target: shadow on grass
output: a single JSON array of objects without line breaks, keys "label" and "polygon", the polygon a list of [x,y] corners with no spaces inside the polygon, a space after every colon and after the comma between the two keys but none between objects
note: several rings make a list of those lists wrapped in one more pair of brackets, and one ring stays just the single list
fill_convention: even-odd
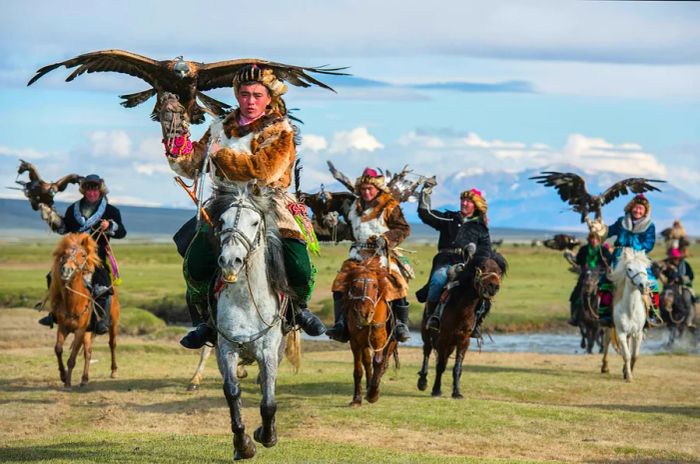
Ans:
[{"label": "shadow on grass", "polygon": [[691,406],[687,405],[675,406],[645,405],[613,404],[585,404],[578,407],[606,410],[618,412],[619,411],[639,413],[650,414],[667,414],[685,416],[695,418],[700,418],[700,406]]},{"label": "shadow on grass", "polygon": [[163,389],[176,388],[181,388],[184,390],[190,381],[184,377],[180,378],[156,379],[114,379],[90,381],[86,386],[79,386],[80,376],[74,374],[73,377],[74,386],[69,389],[63,388],[57,375],[55,380],[50,380],[44,385],[26,385],[26,379],[0,379],[0,392],[42,392],[61,391],[69,393],[82,394],[98,391],[112,391],[117,392],[140,391],[155,391]]}]

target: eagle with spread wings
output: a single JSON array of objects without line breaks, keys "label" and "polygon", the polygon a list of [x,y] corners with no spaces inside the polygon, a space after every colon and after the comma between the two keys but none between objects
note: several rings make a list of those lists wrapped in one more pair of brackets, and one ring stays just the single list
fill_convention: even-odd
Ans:
[{"label": "eagle with spread wings", "polygon": [[597,220],[602,220],[602,207],[620,196],[631,192],[637,194],[652,191],[662,191],[651,183],[663,183],[667,181],[654,179],[638,178],[628,178],[615,183],[601,194],[595,195],[588,193],[584,179],[575,173],[564,173],[547,171],[538,176],[534,176],[529,178],[548,187],[554,187],[562,200],[572,206],[572,210],[581,214],[581,222],[587,222],[589,213],[595,213]]},{"label": "eagle with spread wings", "polygon": [[40,204],[44,204],[50,207],[54,204],[54,194],[64,191],[69,184],[78,184],[83,178],[76,174],[69,174],[54,182],[47,182],[42,179],[34,165],[26,161],[20,159],[20,165],[18,169],[18,176],[26,172],[29,174],[29,181],[16,181],[22,188],[23,192],[30,202],[33,210],[39,210]]},{"label": "eagle with spread wings", "polygon": [[[158,61],[132,52],[113,49],[86,53],[65,61],[45,66],[39,69],[27,85],[31,85],[47,73],[62,66],[68,69],[76,68],[66,79],[67,83],[84,73],[105,72],[117,72],[140,78],[150,85],[150,89],[135,93],[120,96],[122,106],[129,108],[134,107],[163,92],[167,92],[177,95],[180,103],[185,107],[191,123],[198,124],[205,122],[204,114],[208,113],[217,116],[223,116],[232,107],[203,93],[204,91],[231,86],[233,78],[242,68],[251,65],[272,69],[277,78],[299,87],[309,87],[313,85],[333,91],[331,87],[316,79],[310,73],[329,75],[348,75],[341,72],[344,68],[330,68],[326,66],[312,67],[303,67],[257,59],[241,59],[207,63],[187,61],[181,56],[173,60]],[[156,98],[156,104],[151,115],[152,120],[159,120],[160,102]]]}]

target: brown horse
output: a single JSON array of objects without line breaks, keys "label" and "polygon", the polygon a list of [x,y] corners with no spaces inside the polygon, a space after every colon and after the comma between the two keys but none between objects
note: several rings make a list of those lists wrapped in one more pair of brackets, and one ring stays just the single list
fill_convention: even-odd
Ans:
[{"label": "brown horse", "polygon": [[386,371],[391,355],[396,356],[397,341],[392,335],[394,322],[385,297],[388,281],[388,270],[379,265],[379,257],[358,263],[350,270],[347,277],[349,281],[348,291],[344,298],[344,308],[350,336],[350,344],[354,359],[354,395],[350,406],[360,406],[362,402],[361,385],[364,370],[366,378],[367,402],[374,403],[379,399],[379,387],[382,377]]},{"label": "brown horse", "polygon": [[[58,327],[55,348],[61,379],[66,387],[70,387],[72,372],[81,347],[84,351],[84,368],[80,386],[87,384],[89,377],[89,368],[92,351],[93,332],[88,331],[94,306],[94,301],[87,286],[96,267],[102,266],[97,250],[97,243],[88,233],[71,233],[62,238],[53,254],[55,258],[49,292],[49,299]],[[115,355],[117,328],[119,317],[119,303],[115,289],[110,310],[112,322],[109,333],[109,343],[111,351],[111,377],[115,379],[117,370]],[[70,333],[75,334],[66,368],[62,358],[64,341]]]},{"label": "brown horse", "polygon": [[422,391],[427,388],[428,361],[433,348],[437,351],[436,375],[431,396],[441,396],[441,377],[446,368],[449,356],[456,350],[455,364],[453,370],[453,381],[452,398],[463,398],[459,387],[463,360],[470,343],[470,336],[477,323],[476,311],[483,300],[491,300],[500,288],[501,278],[505,275],[507,264],[504,258],[497,252],[491,250],[488,254],[475,256],[466,263],[454,280],[459,283],[452,287],[440,320],[440,331],[436,333],[427,328],[428,315],[425,310],[421,328],[423,344],[423,364],[419,372],[418,389]]}]

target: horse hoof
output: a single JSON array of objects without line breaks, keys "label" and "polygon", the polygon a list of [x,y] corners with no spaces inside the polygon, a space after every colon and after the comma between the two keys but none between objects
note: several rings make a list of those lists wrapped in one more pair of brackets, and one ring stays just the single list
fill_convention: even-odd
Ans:
[{"label": "horse hoof", "polygon": [[420,377],[418,380],[417,384],[417,388],[421,391],[425,391],[427,387],[427,378],[425,377]]},{"label": "horse hoof", "polygon": [[234,436],[234,460],[250,459],[255,456],[256,452],[256,445],[250,438],[247,434],[244,434],[242,441],[238,447],[236,443],[236,439]]},{"label": "horse hoof", "polygon": [[354,400],[348,404],[350,405],[348,406],[353,407],[360,407],[362,403],[361,404],[361,400]]},{"label": "horse hoof", "polygon": [[114,379],[117,378],[117,371],[112,371],[110,377],[110,378]]},{"label": "horse hoof", "polygon": [[240,365],[238,365],[236,372],[238,380],[246,378],[248,375],[248,373],[244,366]]},{"label": "horse hoof", "polygon": [[453,399],[463,399],[464,397],[461,393],[457,392],[455,393],[453,393],[452,396]]},{"label": "horse hoof", "polygon": [[267,448],[275,446],[277,442],[277,437],[273,430],[271,436],[267,441],[263,437],[264,432],[262,425],[254,431],[254,439],[265,447]]},{"label": "horse hoof", "polygon": [[379,397],[379,393],[378,391],[375,393],[368,393],[366,397],[366,400],[370,403],[374,403],[378,401]]},{"label": "horse hoof", "polygon": [[199,385],[195,384],[191,384],[187,387],[187,391],[192,392],[196,391],[199,389]]},{"label": "horse hoof", "polygon": [[442,392],[438,390],[439,391],[433,391],[431,392],[431,396],[435,397],[439,397],[442,396]]},{"label": "horse hoof", "polygon": [[64,372],[60,372],[60,378],[61,382],[66,383],[66,373]]}]

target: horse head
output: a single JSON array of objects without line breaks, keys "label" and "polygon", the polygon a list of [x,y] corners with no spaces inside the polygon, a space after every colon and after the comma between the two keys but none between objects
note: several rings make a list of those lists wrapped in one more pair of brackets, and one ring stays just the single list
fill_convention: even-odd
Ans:
[{"label": "horse head", "polygon": [[358,328],[369,326],[373,320],[379,303],[384,299],[388,284],[387,280],[388,272],[386,268],[381,266],[378,259],[359,261],[346,276],[349,282],[346,297],[346,306],[348,313],[352,313],[353,317]]},{"label": "horse head", "polygon": [[54,273],[66,284],[70,283],[78,273],[86,274],[94,271],[95,267],[101,266],[97,250],[97,245],[94,239],[87,233],[81,233],[79,234],[67,234],[59,243],[53,254],[55,258]]},{"label": "horse head", "polygon": [[619,282],[622,278],[626,277],[639,291],[643,293],[651,287],[651,281],[647,273],[650,262],[644,251],[638,250],[634,250],[630,248],[624,248],[617,265],[610,275],[611,280]]},{"label": "horse head", "polygon": [[505,275],[507,268],[507,263],[504,257],[497,252],[490,250],[486,253],[478,254],[474,256],[465,268],[459,280],[471,280],[478,297],[487,300],[491,300],[500,289],[501,278]]},{"label": "horse head", "polygon": [[267,226],[275,224],[267,218],[272,208],[271,192],[261,190],[253,183],[236,185],[218,186],[214,198],[209,207],[213,221],[217,225],[214,233],[218,237],[220,250],[218,261],[223,280],[228,283],[234,283],[252,255],[265,243]]},{"label": "horse head", "polygon": [[581,290],[586,295],[594,294],[597,292],[600,274],[597,270],[593,269],[589,269],[584,272]]}]

